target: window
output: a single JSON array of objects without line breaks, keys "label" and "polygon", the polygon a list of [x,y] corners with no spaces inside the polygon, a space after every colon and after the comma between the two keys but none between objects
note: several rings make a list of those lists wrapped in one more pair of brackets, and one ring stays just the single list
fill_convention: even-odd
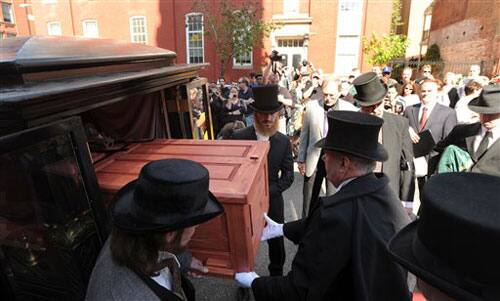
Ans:
[{"label": "window", "polygon": [[203,15],[199,13],[195,13],[186,15],[186,23],[187,59],[187,63],[204,63],[204,44],[203,21]]},{"label": "window", "polygon": [[234,58],[233,61],[233,66],[235,67],[252,66],[252,61],[253,51],[250,51],[250,52],[243,54]]},{"label": "window", "polygon": [[348,74],[353,68],[358,67],[360,43],[361,30],[363,10],[363,0],[340,0],[338,13],[337,24],[336,56],[335,63],[335,73],[342,75]]},{"label": "window", "polygon": [[304,45],[304,40],[302,39],[278,39],[277,44],[278,42],[278,47],[303,47]]},{"label": "window", "polygon": [[3,20],[5,23],[14,23],[12,12],[11,4],[9,3],[2,2],[2,6]]},{"label": "window", "polygon": [[61,24],[59,21],[54,21],[56,22],[51,22],[47,23],[48,31],[48,35],[57,36],[62,35]]},{"label": "window", "polygon": [[146,44],[147,44],[147,28],[146,17],[142,16],[135,16],[130,18],[130,25],[131,41],[135,43]]},{"label": "window", "polygon": [[300,13],[299,12],[299,0],[284,0],[283,3],[283,11],[285,15],[296,14]]},{"label": "window", "polygon": [[99,36],[98,29],[97,21],[95,20],[86,20],[82,22],[83,30],[83,36],[88,37],[96,38]]}]

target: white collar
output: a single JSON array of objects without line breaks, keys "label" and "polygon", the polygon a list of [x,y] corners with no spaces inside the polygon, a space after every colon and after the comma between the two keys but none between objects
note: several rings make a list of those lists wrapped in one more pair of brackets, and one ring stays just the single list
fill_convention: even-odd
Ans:
[{"label": "white collar", "polygon": [[337,193],[346,185],[353,180],[357,178],[358,177],[352,177],[354,178],[350,178],[345,180],[341,183],[340,183],[338,187],[335,188],[337,189],[336,192]]}]

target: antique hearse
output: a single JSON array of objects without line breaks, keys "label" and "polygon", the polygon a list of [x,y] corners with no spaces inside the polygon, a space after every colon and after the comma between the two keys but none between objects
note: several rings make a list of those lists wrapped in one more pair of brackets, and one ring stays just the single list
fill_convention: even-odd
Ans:
[{"label": "antique hearse", "polygon": [[205,262],[214,276],[231,277],[235,271],[247,271],[253,268],[263,224],[262,213],[268,209],[267,146],[266,142],[215,140],[206,79],[197,75],[207,64],[175,64],[176,54],[160,48],[111,40],[68,37],[24,37],[0,40],[0,299],[5,300],[83,300],[92,268],[110,229],[110,222],[106,209],[119,189],[137,176],[141,167],[151,160],[174,157],[192,159],[205,165],[210,171],[210,189],[224,205],[225,214],[199,227],[190,247],[193,254]]}]

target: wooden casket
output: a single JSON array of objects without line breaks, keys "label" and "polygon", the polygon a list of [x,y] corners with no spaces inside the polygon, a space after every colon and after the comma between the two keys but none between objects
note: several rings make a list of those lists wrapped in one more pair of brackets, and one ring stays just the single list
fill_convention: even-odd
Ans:
[{"label": "wooden casket", "polygon": [[210,190],[224,206],[224,214],[199,226],[190,244],[190,249],[194,256],[201,260],[208,266],[210,274],[226,277],[232,277],[235,272],[249,271],[253,269],[255,259],[259,245],[262,230],[264,226],[263,213],[267,212],[269,199],[267,163],[268,143],[255,141],[214,141],[159,139],[151,142],[132,145],[127,151],[118,153],[96,164],[95,168],[98,180],[106,206],[111,202],[116,192],[123,186],[137,177],[142,166],[149,161],[168,158],[181,158],[193,160],[203,164],[210,172]]}]

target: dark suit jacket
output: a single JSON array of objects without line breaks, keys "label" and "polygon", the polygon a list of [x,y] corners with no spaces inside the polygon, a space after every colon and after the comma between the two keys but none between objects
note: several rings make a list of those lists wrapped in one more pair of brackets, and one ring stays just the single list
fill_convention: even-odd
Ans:
[{"label": "dark suit jacket", "polygon": [[[478,121],[478,123],[462,125],[457,125],[446,138],[436,145],[435,151],[442,153],[448,145],[455,145],[468,152],[472,158],[473,150],[474,137],[479,134],[481,130],[481,125]],[[490,146],[490,148],[472,165],[471,171],[481,173],[488,174],[496,176],[500,176],[500,139]]]},{"label": "dark suit jacket", "polygon": [[414,192],[413,183],[414,179],[413,152],[412,143],[408,132],[409,124],[407,119],[385,111],[382,116],[384,120],[382,130],[383,144],[388,153],[389,157],[387,161],[383,163],[383,172],[389,177],[389,185],[402,201],[412,201]]},{"label": "dark suit jacket", "polygon": [[[429,129],[435,142],[437,143],[446,137],[451,131],[456,124],[457,120],[456,114],[454,110],[438,103],[437,102],[431,113],[428,117],[427,122],[424,127],[423,131]],[[419,130],[419,120],[418,115],[421,104],[416,104],[405,109],[404,116],[408,118],[410,127],[412,127],[418,134]]]},{"label": "dark suit jacket", "polygon": [[251,285],[256,300],[309,300],[313,301],[330,300],[385,300],[410,300],[405,271],[389,257],[386,247],[388,240],[399,230],[408,223],[409,219],[396,195],[389,187],[387,176],[380,174],[380,179],[371,173],[355,179],[347,184],[337,193],[329,197],[321,198],[317,207],[307,218],[284,224],[284,235],[299,246],[289,274],[283,277],[260,277],[255,279]]},{"label": "dark suit jacket", "polygon": [[[436,144],[448,135],[457,123],[457,118],[454,110],[438,103],[436,103],[431,113],[428,117],[427,122],[422,131],[429,130]],[[419,120],[418,116],[421,103],[405,108],[404,116],[408,118],[410,127],[412,127],[415,132],[419,133]],[[438,161],[437,162],[438,152],[432,151],[427,157],[427,161],[429,162],[428,173],[429,175],[433,173],[437,165]]]},{"label": "dark suit jacket", "polygon": [[[294,179],[292,150],[290,142],[286,136],[279,132],[269,138],[270,148],[268,155],[269,192],[270,197],[269,216],[279,222],[284,222],[282,192],[289,188],[292,184]],[[237,140],[257,140],[254,126],[250,126],[233,133],[231,138]]]}]

